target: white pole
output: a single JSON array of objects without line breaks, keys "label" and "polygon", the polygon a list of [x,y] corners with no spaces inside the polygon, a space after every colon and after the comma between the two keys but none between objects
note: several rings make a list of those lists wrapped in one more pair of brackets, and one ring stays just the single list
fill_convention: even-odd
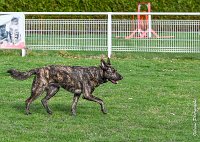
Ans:
[{"label": "white pole", "polygon": [[149,28],[148,26],[149,29],[149,33],[148,31],[149,36],[147,37],[151,38],[152,26],[151,15],[148,15],[148,22]]},{"label": "white pole", "polygon": [[24,49],[22,49],[22,57],[25,57],[26,53],[26,50]]},{"label": "white pole", "polygon": [[[151,16],[149,13],[148,18],[148,22],[149,28],[148,26],[149,30],[149,32],[148,35],[149,33],[148,37],[151,38],[152,34],[151,36],[152,29],[152,25]],[[149,1],[148,6],[148,13],[152,12],[151,11],[151,5]]]},{"label": "white pole", "polygon": [[110,58],[112,53],[111,54],[112,50],[112,14],[110,11],[108,14],[108,26],[107,24],[108,30],[107,36],[108,40],[107,38],[108,53],[108,58]]}]

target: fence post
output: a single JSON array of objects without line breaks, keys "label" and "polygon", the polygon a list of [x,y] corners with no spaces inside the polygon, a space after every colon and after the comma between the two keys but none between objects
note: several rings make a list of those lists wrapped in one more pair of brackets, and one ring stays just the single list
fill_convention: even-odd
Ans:
[{"label": "fence post", "polygon": [[108,53],[108,58],[110,58],[112,53],[111,54],[112,50],[112,12],[108,12],[108,21],[107,30],[108,34],[107,32],[107,38],[109,39],[107,39]]},{"label": "fence post", "polygon": [[21,53],[22,57],[25,57],[26,53],[26,49],[22,49],[22,55]]},{"label": "fence post", "polygon": [[152,36],[151,31],[152,33],[152,27],[151,14],[149,14],[148,17],[148,23],[149,26],[148,29],[149,27],[148,36],[150,39]]}]

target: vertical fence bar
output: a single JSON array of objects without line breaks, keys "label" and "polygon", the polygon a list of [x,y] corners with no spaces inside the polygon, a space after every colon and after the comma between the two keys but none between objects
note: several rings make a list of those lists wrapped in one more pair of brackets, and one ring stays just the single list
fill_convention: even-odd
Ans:
[{"label": "vertical fence bar", "polygon": [[107,29],[108,29],[107,32],[107,38],[109,39],[107,39],[108,53],[108,58],[110,58],[112,53],[111,54],[112,50],[112,14],[110,11],[107,16],[108,16],[108,20]]},{"label": "vertical fence bar", "polygon": [[152,37],[151,33],[152,31],[152,27],[151,14],[149,14],[148,17],[148,23],[149,27],[147,28],[149,28],[148,33],[148,37],[151,38]]},{"label": "vertical fence bar", "polygon": [[26,53],[26,49],[22,49],[22,54],[21,52],[22,57],[25,57]]}]

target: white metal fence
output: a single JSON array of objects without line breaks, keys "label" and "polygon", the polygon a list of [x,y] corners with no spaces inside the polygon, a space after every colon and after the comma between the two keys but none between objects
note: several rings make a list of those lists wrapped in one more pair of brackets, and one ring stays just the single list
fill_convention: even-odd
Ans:
[{"label": "white metal fence", "polygon": [[31,49],[44,50],[77,50],[102,51],[102,50],[106,51],[108,47],[107,46],[107,20],[102,19],[46,19],[26,19],[26,24],[27,48]]},{"label": "white metal fence", "polygon": [[[84,13],[80,12],[76,13],[71,13],[65,12],[61,13],[57,12],[47,13],[46,12],[40,13],[32,12],[28,12],[24,14],[29,17],[34,16],[42,15],[42,18],[26,18],[26,44],[28,49],[39,50],[76,50],[99,51],[108,51],[108,56],[111,56],[111,51],[131,51],[154,52],[179,52],[196,53],[200,52],[200,20],[176,20],[181,18],[178,16],[195,16],[200,18],[200,13],[139,13],[135,12],[129,13],[116,13],[112,12],[104,13],[95,13],[90,12]],[[148,23],[148,27],[141,32],[138,28],[138,24],[141,24],[135,19],[131,19],[132,15],[135,15],[140,14],[142,15],[147,14],[151,16],[147,23]],[[173,19],[160,20],[153,17],[155,16],[168,16],[173,15],[177,17],[177,19]],[[54,16],[62,16],[62,19],[51,18],[52,14]],[[96,15],[100,15],[105,18],[99,19],[95,19]],[[123,15],[128,17],[122,19],[118,17]],[[83,17],[79,18],[76,18],[77,15]],[[70,18],[66,18],[65,16],[70,16]],[[90,18],[86,17],[90,15]]]},{"label": "white metal fence", "polygon": [[[112,50],[115,51],[134,51],[157,52],[199,52],[200,50],[200,35],[198,31],[200,23],[200,20],[152,20],[151,23],[151,31],[147,30],[141,32],[141,31],[137,29],[137,21],[123,20],[115,20],[117,21],[113,21],[113,29],[112,46]],[[149,37],[149,34],[151,34],[151,37]]]}]

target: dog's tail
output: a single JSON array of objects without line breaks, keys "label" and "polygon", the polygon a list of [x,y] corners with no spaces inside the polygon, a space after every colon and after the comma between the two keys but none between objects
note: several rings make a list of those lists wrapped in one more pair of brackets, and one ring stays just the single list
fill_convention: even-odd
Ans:
[{"label": "dog's tail", "polygon": [[36,74],[37,70],[38,69],[33,69],[29,71],[25,72],[21,72],[17,70],[13,69],[11,69],[6,72],[9,73],[10,73],[11,77],[13,77],[15,79],[20,80],[24,80],[28,79],[31,75]]}]

